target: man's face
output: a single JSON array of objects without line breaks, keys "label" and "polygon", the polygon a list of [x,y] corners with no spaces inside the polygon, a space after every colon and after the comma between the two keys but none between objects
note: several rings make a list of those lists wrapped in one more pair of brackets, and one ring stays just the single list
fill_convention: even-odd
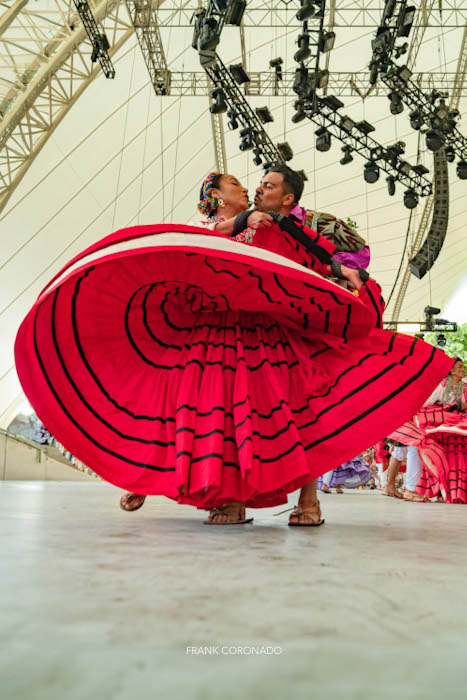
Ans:
[{"label": "man's face", "polygon": [[263,177],[259,185],[256,189],[254,204],[256,209],[263,212],[272,211],[286,215],[293,208],[294,200],[293,194],[284,192],[283,181],[283,177],[282,173],[274,172],[270,172]]}]

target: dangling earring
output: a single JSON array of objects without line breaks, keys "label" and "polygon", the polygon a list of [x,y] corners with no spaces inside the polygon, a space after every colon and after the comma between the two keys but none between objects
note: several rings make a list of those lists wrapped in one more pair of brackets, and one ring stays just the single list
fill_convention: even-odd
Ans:
[{"label": "dangling earring", "polygon": [[225,204],[222,198],[219,198],[218,201],[218,206],[222,208],[226,205]]}]

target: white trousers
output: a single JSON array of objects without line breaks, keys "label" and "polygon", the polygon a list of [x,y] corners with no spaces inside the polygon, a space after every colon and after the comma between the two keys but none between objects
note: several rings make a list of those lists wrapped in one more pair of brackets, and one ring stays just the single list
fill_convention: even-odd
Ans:
[{"label": "white trousers", "polygon": [[396,459],[400,460],[407,459],[406,482],[406,488],[410,491],[416,491],[416,486],[420,479],[423,468],[423,464],[420,457],[416,446],[405,446],[403,447],[395,446],[391,455]]}]

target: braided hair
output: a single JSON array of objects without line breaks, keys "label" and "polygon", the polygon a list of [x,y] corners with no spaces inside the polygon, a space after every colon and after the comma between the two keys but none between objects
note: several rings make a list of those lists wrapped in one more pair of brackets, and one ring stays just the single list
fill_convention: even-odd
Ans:
[{"label": "braided hair", "polygon": [[211,218],[217,210],[218,206],[218,200],[212,194],[212,189],[220,187],[220,182],[223,175],[218,172],[214,171],[209,173],[203,182],[200,192],[200,199],[198,206],[199,211]]}]

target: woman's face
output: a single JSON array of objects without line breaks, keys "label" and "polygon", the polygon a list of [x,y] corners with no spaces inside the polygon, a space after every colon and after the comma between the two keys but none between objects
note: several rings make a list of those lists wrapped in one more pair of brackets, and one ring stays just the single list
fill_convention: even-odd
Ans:
[{"label": "woman's face", "polygon": [[461,379],[465,378],[465,368],[464,364],[461,360],[457,360],[459,361],[456,361],[451,371],[452,375]]},{"label": "woman's face", "polygon": [[223,200],[225,205],[236,208],[240,211],[244,210],[248,208],[248,190],[242,186],[238,179],[228,174],[224,174],[221,179],[219,188],[213,188],[212,192],[215,197]]}]

